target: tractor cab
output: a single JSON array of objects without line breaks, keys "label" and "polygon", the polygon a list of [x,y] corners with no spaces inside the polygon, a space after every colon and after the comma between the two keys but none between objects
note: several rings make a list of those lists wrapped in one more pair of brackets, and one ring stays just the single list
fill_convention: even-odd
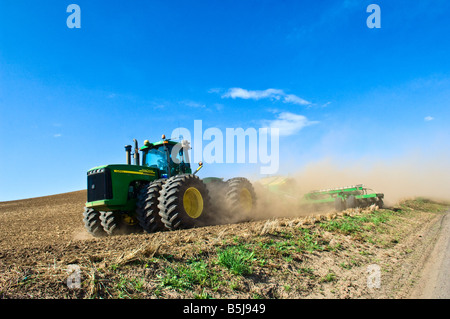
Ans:
[{"label": "tractor cab", "polygon": [[181,174],[188,174],[192,173],[190,165],[189,156],[187,151],[188,147],[188,144],[182,144],[168,139],[167,140],[163,134],[163,138],[160,142],[150,143],[147,139],[144,143],[144,146],[140,148],[142,155],[142,166],[153,168],[157,168],[160,172],[160,178],[167,178]]}]

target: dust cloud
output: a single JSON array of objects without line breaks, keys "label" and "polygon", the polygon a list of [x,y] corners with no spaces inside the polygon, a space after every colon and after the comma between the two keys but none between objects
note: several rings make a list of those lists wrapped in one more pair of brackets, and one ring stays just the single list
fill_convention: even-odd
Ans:
[{"label": "dust cloud", "polygon": [[[421,197],[438,200],[450,200],[450,156],[443,154],[436,155],[432,157],[427,155],[410,154],[387,161],[368,159],[364,161],[347,161],[343,163],[330,158],[311,163],[287,176],[279,176],[280,179],[288,177],[289,182],[281,187],[282,191],[278,193],[268,190],[267,185],[263,185],[263,181],[269,178],[254,179],[253,182],[258,199],[258,217],[263,218],[301,216],[320,212],[309,209],[302,209],[297,202],[304,194],[312,190],[333,188],[361,184],[377,193],[383,193],[385,206],[391,206],[405,199],[417,197]],[[332,210],[332,206],[327,209]],[[278,177],[269,177],[275,179]]]}]

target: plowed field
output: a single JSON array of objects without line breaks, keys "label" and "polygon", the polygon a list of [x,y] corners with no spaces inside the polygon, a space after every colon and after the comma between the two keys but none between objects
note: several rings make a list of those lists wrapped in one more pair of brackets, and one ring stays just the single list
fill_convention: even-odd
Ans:
[{"label": "plowed field", "polygon": [[[271,218],[236,224],[219,225],[200,228],[150,234],[143,233],[102,238],[92,238],[84,229],[82,215],[86,192],[80,191],[65,194],[0,203],[0,297],[7,298],[271,298],[407,298],[413,287],[411,283],[420,277],[420,269],[436,239],[439,223],[445,215],[446,205],[422,199],[406,201],[388,209],[349,210],[340,213],[324,212],[318,215]],[[380,272],[371,273],[374,269]]]}]

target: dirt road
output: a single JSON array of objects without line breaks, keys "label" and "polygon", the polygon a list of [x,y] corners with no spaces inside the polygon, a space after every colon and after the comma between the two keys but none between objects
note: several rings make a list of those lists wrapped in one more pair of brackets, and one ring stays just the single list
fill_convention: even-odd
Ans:
[{"label": "dirt road", "polygon": [[430,251],[427,257],[417,285],[411,294],[411,298],[428,299],[450,299],[450,215],[450,211],[447,211],[436,226],[434,237],[435,239],[434,246]]}]

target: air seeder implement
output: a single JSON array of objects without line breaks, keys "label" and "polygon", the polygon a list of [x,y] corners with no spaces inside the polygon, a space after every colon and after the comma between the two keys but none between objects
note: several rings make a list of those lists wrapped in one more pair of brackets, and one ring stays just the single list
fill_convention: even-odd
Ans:
[{"label": "air seeder implement", "polygon": [[380,193],[371,192],[371,189],[365,187],[361,184],[344,187],[311,191],[305,194],[302,200],[302,204],[323,205],[329,204],[334,205],[335,210],[340,211],[348,208],[365,207],[375,204],[380,208],[383,206],[383,202],[384,194]]},{"label": "air seeder implement", "polygon": [[238,177],[225,181],[221,178],[213,177],[201,179],[196,174],[204,165],[200,162],[196,170],[192,172],[188,154],[189,142],[184,140],[180,143],[170,139],[166,139],[163,134],[161,141],[150,143],[147,139],[142,147],[138,149],[138,142],[134,140],[135,147],[132,155],[132,145],[125,146],[126,156],[126,164],[113,164],[94,167],[87,172],[87,200],[83,217],[85,227],[90,234],[97,236],[114,235],[140,231],[144,230],[149,233],[166,230],[173,230],[208,225],[217,223],[221,214],[230,214],[246,216],[252,213],[256,203],[256,198],[253,186],[246,178]]},{"label": "air seeder implement", "polygon": [[334,207],[338,212],[346,209],[359,207],[363,208],[374,204],[381,208],[383,207],[383,202],[384,194],[375,192],[371,189],[366,187],[362,184],[343,187],[325,189],[310,191],[301,196],[298,192],[298,188],[294,179],[280,176],[275,176],[262,179],[258,181],[263,187],[271,193],[282,196],[286,200],[290,200],[296,202],[301,207],[315,209]]}]

